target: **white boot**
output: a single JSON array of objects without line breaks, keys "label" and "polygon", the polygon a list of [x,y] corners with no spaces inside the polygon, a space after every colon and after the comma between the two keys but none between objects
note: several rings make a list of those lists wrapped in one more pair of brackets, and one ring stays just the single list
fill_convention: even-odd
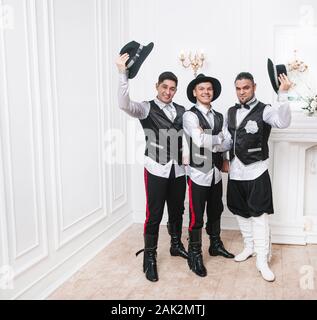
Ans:
[{"label": "white boot", "polygon": [[257,256],[256,262],[256,266],[258,270],[261,274],[264,279],[265,280],[271,282],[275,280],[275,276],[271,269],[269,267],[266,257]]},{"label": "white boot", "polygon": [[264,213],[259,217],[252,217],[253,231],[254,247],[257,257],[256,262],[256,266],[263,278],[267,281],[275,281],[275,276],[271,269],[270,269],[268,264],[270,251],[270,234],[269,227],[268,214]]},{"label": "white boot", "polygon": [[237,262],[241,262],[246,260],[250,257],[254,255],[255,255],[254,250],[253,238],[252,229],[252,222],[251,218],[244,218],[240,216],[236,216],[243,238],[244,242],[244,248],[242,252],[235,256],[234,260]]}]

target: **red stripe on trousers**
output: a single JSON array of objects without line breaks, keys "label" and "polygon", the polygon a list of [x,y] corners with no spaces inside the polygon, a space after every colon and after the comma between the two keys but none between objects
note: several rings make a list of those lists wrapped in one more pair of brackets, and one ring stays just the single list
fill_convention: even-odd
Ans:
[{"label": "red stripe on trousers", "polygon": [[189,227],[189,231],[192,231],[192,229],[195,224],[195,217],[196,215],[194,209],[192,195],[192,182],[190,178],[188,176],[189,193],[189,202],[191,218],[191,222]]},{"label": "red stripe on trousers", "polygon": [[146,228],[150,215],[150,213],[148,203],[148,172],[144,167],[144,181],[145,185],[146,199],[146,219],[144,225],[144,235],[146,232]]}]

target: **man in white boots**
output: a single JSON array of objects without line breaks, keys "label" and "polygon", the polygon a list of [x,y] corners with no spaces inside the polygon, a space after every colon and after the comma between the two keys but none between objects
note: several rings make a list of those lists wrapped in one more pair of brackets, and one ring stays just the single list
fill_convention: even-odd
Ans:
[{"label": "man in white boots", "polygon": [[291,113],[287,93],[291,85],[286,73],[286,67],[273,70],[277,79],[271,79],[274,83],[274,89],[278,94],[278,105],[274,106],[268,105],[258,101],[255,95],[256,87],[253,76],[247,72],[239,73],[235,80],[235,87],[239,103],[228,110],[226,135],[230,135],[233,141],[232,149],[230,151],[230,163],[227,196],[227,204],[229,209],[237,218],[244,242],[244,250],[233,258],[239,263],[256,254],[256,267],[266,281],[275,281],[275,276],[268,264],[270,259],[270,243],[269,214],[273,214],[272,190],[268,168],[269,155],[268,142],[271,128],[287,128],[291,122]]}]

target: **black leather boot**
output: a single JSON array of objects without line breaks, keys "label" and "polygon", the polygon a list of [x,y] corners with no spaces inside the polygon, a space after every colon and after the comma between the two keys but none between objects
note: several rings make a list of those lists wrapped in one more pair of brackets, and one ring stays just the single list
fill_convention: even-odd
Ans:
[{"label": "black leather boot", "polygon": [[157,249],[158,235],[145,234],[144,237],[144,249],[141,250],[136,253],[136,256],[143,251],[144,251],[143,267],[143,271],[145,274],[146,278],[150,281],[155,282],[159,280],[158,276],[156,258],[157,254],[156,249]]},{"label": "black leather boot", "polygon": [[188,259],[188,264],[190,269],[199,276],[201,277],[205,277],[207,275],[207,271],[203,263],[202,250],[201,252],[202,243],[201,238],[202,230],[200,229],[194,229],[196,230],[189,231],[189,238]]},{"label": "black leather boot", "polygon": [[220,219],[215,222],[211,224],[211,230],[209,234],[210,238],[210,242],[209,253],[212,256],[222,256],[226,258],[234,258],[234,255],[226,250],[220,237]]},{"label": "black leather boot", "polygon": [[173,256],[179,256],[188,259],[188,254],[185,249],[183,243],[181,242],[182,226],[182,222],[179,223],[167,224],[168,233],[169,233],[171,237],[171,241],[170,254]]}]

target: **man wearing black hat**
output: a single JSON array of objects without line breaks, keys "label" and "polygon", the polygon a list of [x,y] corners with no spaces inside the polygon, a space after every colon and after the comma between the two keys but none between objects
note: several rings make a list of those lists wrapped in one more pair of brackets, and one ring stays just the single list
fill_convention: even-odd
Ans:
[{"label": "man wearing black hat", "polygon": [[223,115],[212,109],[211,102],[217,99],[221,92],[221,85],[218,79],[199,74],[194,80],[189,83],[187,90],[187,95],[190,101],[196,104],[189,111],[185,112],[183,119],[184,131],[189,148],[189,163],[187,172],[188,178],[190,210],[189,240],[188,255],[188,264],[191,270],[199,276],[203,277],[207,275],[206,269],[203,263],[202,250],[202,228],[204,223],[203,218],[206,205],[207,203],[207,218],[206,231],[210,238],[209,254],[213,256],[221,255],[227,258],[235,257],[225,249],[220,237],[220,220],[223,209],[221,172],[222,162],[222,151],[230,150],[231,144],[231,139],[224,140],[222,131],[223,127]]},{"label": "man wearing black hat", "polygon": [[230,211],[236,216],[244,241],[244,248],[242,252],[235,256],[235,261],[239,262],[243,261],[256,254],[256,267],[266,281],[274,281],[275,275],[269,267],[271,245],[268,215],[273,213],[272,189],[268,169],[269,154],[268,143],[271,128],[285,128],[289,126],[291,121],[291,113],[288,101],[287,92],[292,85],[286,75],[286,68],[282,65],[278,68],[272,64],[269,68],[269,73],[273,88],[278,94],[279,106],[271,106],[258,101],[255,95],[256,87],[253,77],[249,72],[243,72],[238,74],[235,80],[235,87],[239,103],[228,110],[227,121],[228,132],[225,129],[225,136],[233,138],[233,145],[230,151],[230,165],[227,194],[227,204]]},{"label": "man wearing black hat", "polygon": [[120,73],[119,92],[119,107],[131,116],[139,119],[145,133],[146,141],[144,179],[146,192],[146,219],[144,225],[144,249],[137,253],[144,251],[143,270],[148,280],[153,281],[158,281],[156,253],[160,223],[163,215],[164,207],[166,201],[168,210],[168,231],[171,237],[170,255],[179,256],[187,259],[188,255],[181,241],[183,215],[186,186],[185,170],[182,164],[182,133],[183,123],[182,118],[185,108],[172,101],[177,89],[178,79],[172,72],[165,72],[160,75],[156,86],[157,96],[153,101],[135,102],[130,100],[128,80],[131,74],[135,75],[135,69],[129,68],[129,61],[133,61],[133,52],[121,50],[121,54],[116,63]]}]

